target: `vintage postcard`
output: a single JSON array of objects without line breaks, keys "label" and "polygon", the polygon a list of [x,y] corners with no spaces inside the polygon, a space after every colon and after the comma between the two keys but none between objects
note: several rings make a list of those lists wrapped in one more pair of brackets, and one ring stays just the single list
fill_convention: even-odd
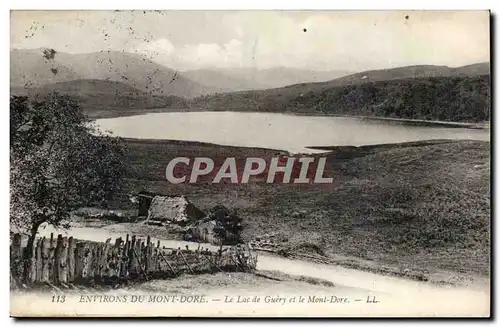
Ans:
[{"label": "vintage postcard", "polygon": [[490,171],[490,11],[175,11],[169,10],[13,11],[10,18],[10,315],[18,317],[490,317],[491,228]]}]

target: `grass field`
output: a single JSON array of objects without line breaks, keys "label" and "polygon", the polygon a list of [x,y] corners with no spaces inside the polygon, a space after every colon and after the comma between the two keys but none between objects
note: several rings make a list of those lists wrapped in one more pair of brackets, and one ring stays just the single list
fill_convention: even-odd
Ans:
[{"label": "grass field", "polygon": [[[244,220],[244,239],[249,240],[264,234],[272,233],[287,246],[297,248],[312,243],[331,256],[337,254],[427,270],[442,269],[486,276],[489,272],[490,190],[490,143],[477,141],[439,141],[377,146],[332,148],[327,157],[326,175],[334,179],[334,183],[322,185],[267,184],[260,178],[248,184],[211,184],[209,177],[196,184],[168,184],[164,176],[165,168],[171,158],[182,156],[207,156],[220,163],[227,157],[236,157],[238,161],[250,156],[267,158],[283,152],[274,150],[233,147],[191,142],[136,140],[129,139],[127,159],[129,167],[124,193],[146,190],[173,195],[185,194],[200,209],[207,209],[219,204],[236,208]],[[117,198],[113,206],[125,209],[132,206],[124,195]]]}]

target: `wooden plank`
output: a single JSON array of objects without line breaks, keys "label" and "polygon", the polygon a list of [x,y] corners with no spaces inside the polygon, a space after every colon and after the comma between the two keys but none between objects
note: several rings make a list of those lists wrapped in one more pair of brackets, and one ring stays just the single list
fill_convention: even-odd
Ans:
[{"label": "wooden plank", "polygon": [[149,245],[149,252],[150,256],[149,261],[149,270],[153,271],[152,272],[156,271],[156,263],[157,259],[155,250],[155,246],[152,241]]},{"label": "wooden plank", "polygon": [[146,246],[144,256],[144,269],[147,274],[150,270],[151,260],[152,251],[151,253],[151,238],[148,234],[146,241]]},{"label": "wooden plank", "polygon": [[124,241],[120,237],[119,241],[120,241],[115,247],[114,253],[115,259],[116,268],[114,276],[120,277],[122,265],[121,266],[122,261],[122,259],[121,261],[123,251],[122,247],[124,246]]},{"label": "wooden plank", "polygon": [[59,234],[57,238],[56,245],[54,253],[53,272],[52,280],[54,284],[59,284],[60,280],[59,279],[59,274],[61,269],[60,264],[61,251],[63,246],[62,242],[62,238],[63,240],[62,234]]},{"label": "wooden plank", "polygon": [[140,240],[136,241],[135,253],[137,261],[136,260],[135,273],[138,274],[142,274],[143,268],[143,263],[144,257],[143,252],[144,246],[144,242],[142,239],[138,239]]},{"label": "wooden plank", "polygon": [[92,251],[91,247],[89,242],[82,242],[81,244],[82,264],[82,268],[81,277],[85,279],[90,277],[90,270]]},{"label": "wooden plank", "polygon": [[[138,264],[140,272],[144,275],[145,279],[148,280],[148,276],[147,274],[140,263]],[[134,249],[133,254],[136,256],[138,256],[137,250],[136,252]],[[139,246],[140,248],[140,245]]]},{"label": "wooden plank", "polygon": [[98,276],[99,258],[99,244],[96,242],[92,242],[92,263],[90,267],[91,271],[91,276],[89,277],[94,277]]},{"label": "wooden plank", "polygon": [[119,278],[128,276],[129,272],[128,253],[129,255],[128,248],[130,243],[129,239],[129,235],[127,233],[125,244],[124,244],[120,258],[120,273]]},{"label": "wooden plank", "polygon": [[96,242],[94,243],[95,255],[93,267],[94,269],[94,277],[100,276],[101,270],[102,270],[102,266],[101,262],[103,250],[103,244],[101,243]]},{"label": "wooden plank", "polygon": [[13,237],[11,245],[11,258],[10,263],[11,273],[14,279],[18,281],[22,278],[24,269],[23,264],[23,249],[21,245],[22,241],[20,233],[15,233]]},{"label": "wooden plank", "polygon": [[136,238],[134,234],[131,238],[130,247],[129,251],[128,252],[128,258],[129,262],[128,267],[129,275],[135,274],[136,269],[136,265],[137,259],[134,254],[135,249],[136,245]]},{"label": "wooden plank", "polygon": [[160,246],[160,242],[158,239],[156,249],[155,248],[156,253],[155,264],[155,271],[157,271],[157,272],[161,270],[161,263],[159,259],[159,254],[161,253]]},{"label": "wooden plank", "polygon": [[75,256],[76,242],[72,236],[68,240],[68,255],[67,259],[68,275],[68,282],[73,282],[75,278]]},{"label": "wooden plank", "polygon": [[100,276],[102,268],[102,257],[104,244],[96,242],[94,243],[95,249],[95,254],[96,254],[94,262],[94,277]]},{"label": "wooden plank", "polygon": [[27,270],[28,268],[27,281],[30,285],[31,284],[35,283],[36,279],[36,243],[33,244],[33,249],[30,249],[32,250],[27,252],[31,255],[27,259],[28,265]]},{"label": "wooden plank", "polygon": [[182,252],[183,251],[179,251],[180,254],[183,260],[187,266],[189,270],[193,275],[194,273],[194,271],[193,270],[187,261]]},{"label": "wooden plank", "polygon": [[110,253],[112,248],[111,245],[111,238],[110,238],[108,239],[107,239],[104,245],[103,252],[103,256],[102,260],[103,264],[103,268],[101,272],[101,276],[106,277],[104,276],[109,276],[112,264],[113,264],[112,259],[112,257]]},{"label": "wooden plank", "polygon": [[49,275],[48,282],[54,282],[55,272],[54,274],[55,267],[54,263],[55,259],[55,252],[56,246],[55,241],[53,235],[53,233],[51,233],[50,244],[49,248],[48,265],[48,269],[49,269],[48,273]]},{"label": "wooden plank", "polygon": [[42,281],[42,266],[43,262],[42,251],[42,239],[39,238],[36,245],[35,253],[36,277],[35,281],[38,283]]},{"label": "wooden plank", "polygon": [[106,249],[107,243],[98,243],[98,250],[99,256],[97,264],[97,276],[103,276],[105,275],[106,267]]},{"label": "wooden plank", "polygon": [[84,253],[85,249],[84,248],[84,244],[81,242],[77,242],[75,248],[74,278],[75,280],[79,279],[83,277],[84,263]]},{"label": "wooden plank", "polygon": [[94,273],[93,266],[94,264],[95,250],[92,242],[88,242],[87,245],[88,251],[85,252],[87,253],[86,260],[86,270],[85,268],[86,274],[86,278],[90,278],[94,277]]},{"label": "wooden plank", "polygon": [[40,281],[45,283],[50,281],[50,240],[43,237],[41,244],[42,266],[42,272],[41,276]]},{"label": "wooden plank", "polygon": [[68,279],[68,268],[67,264],[68,258],[68,239],[67,237],[63,237],[61,241],[61,247],[59,250],[58,255],[59,257],[57,261],[58,265],[58,274],[57,279],[59,283],[66,284]]},{"label": "wooden plank", "polygon": [[207,255],[203,254],[203,255],[210,264],[211,265],[215,267],[221,272],[223,271],[220,267],[211,260]]},{"label": "wooden plank", "polygon": [[161,257],[167,265],[172,272],[175,277],[177,274],[177,272],[170,263],[167,259],[165,255],[161,252],[163,251],[159,251],[159,253]]},{"label": "wooden plank", "polygon": [[122,267],[120,258],[122,253],[121,247],[122,243],[123,242],[121,237],[116,239],[115,244],[112,251],[113,261],[114,268],[112,270],[110,275],[111,277],[115,276],[120,277],[120,271]]}]

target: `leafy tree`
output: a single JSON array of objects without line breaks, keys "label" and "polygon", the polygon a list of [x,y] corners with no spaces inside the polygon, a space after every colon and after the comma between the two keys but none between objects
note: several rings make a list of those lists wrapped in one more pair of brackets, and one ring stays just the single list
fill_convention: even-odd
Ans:
[{"label": "leafy tree", "polygon": [[69,98],[54,93],[39,101],[29,102],[28,98],[12,96],[10,100],[10,163],[11,193],[10,210],[11,224],[22,230],[29,231],[28,251],[32,251],[34,240],[40,225],[45,222],[58,226],[69,217],[71,211],[83,206],[103,204],[120,187],[121,177],[125,169],[122,158],[125,150],[120,139],[102,134],[83,113],[78,104]]},{"label": "leafy tree", "polygon": [[222,205],[219,204],[210,209],[208,215],[209,219],[215,221],[214,233],[220,240],[222,246],[227,240],[228,232],[239,237],[242,230],[242,219],[238,215],[235,209],[231,210]]}]

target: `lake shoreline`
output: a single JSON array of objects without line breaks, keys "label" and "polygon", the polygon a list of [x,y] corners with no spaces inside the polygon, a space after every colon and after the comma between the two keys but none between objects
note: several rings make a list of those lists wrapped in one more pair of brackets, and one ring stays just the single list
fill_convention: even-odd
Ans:
[{"label": "lake shoreline", "polygon": [[335,116],[304,116],[279,113],[265,113],[218,111],[216,112],[195,112],[183,113],[176,112],[154,113],[96,120],[96,124],[102,131],[109,131],[116,136],[138,139],[160,139],[198,141],[221,145],[284,150],[291,153],[309,153],[321,151],[312,147],[359,146],[444,139],[456,140],[462,139],[490,141],[489,129],[468,128],[470,125],[432,122],[382,119],[367,117]]},{"label": "lake shoreline", "polygon": [[183,109],[178,108],[173,110],[162,108],[154,108],[156,109],[151,109],[123,112],[119,112],[113,111],[104,113],[100,112],[89,114],[89,117],[94,120],[101,119],[110,119],[123,117],[138,116],[159,113],[186,113],[209,112],[220,113],[224,112],[264,114],[273,114],[290,116],[327,117],[350,118],[372,121],[381,121],[398,123],[416,126],[425,126],[474,129],[489,130],[489,122],[464,122],[442,121],[434,120],[412,119],[391,117],[352,115],[342,115],[307,112],[302,113],[298,112],[264,112],[248,110],[208,110],[187,108]]}]

